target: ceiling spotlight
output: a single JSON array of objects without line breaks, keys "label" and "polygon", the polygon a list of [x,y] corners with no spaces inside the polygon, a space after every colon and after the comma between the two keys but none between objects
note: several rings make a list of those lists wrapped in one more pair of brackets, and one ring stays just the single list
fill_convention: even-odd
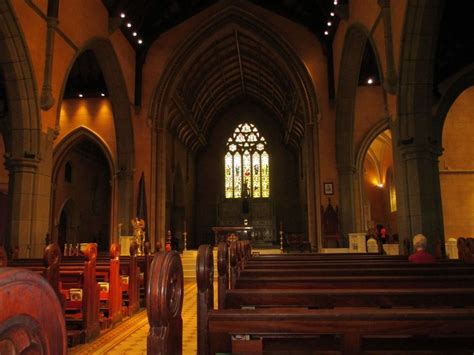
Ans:
[{"label": "ceiling spotlight", "polygon": [[132,36],[136,37],[137,36],[137,32],[133,32],[132,35]]},{"label": "ceiling spotlight", "polygon": [[332,24],[329,20],[327,23],[327,27],[328,25],[330,27]]},{"label": "ceiling spotlight", "polygon": [[333,13],[332,11],[330,14],[331,17],[334,17],[335,15],[334,11]]},{"label": "ceiling spotlight", "polygon": [[82,98],[84,96],[82,95],[84,94],[80,93],[79,92],[78,97]]},{"label": "ceiling spotlight", "polygon": [[374,82],[372,78],[369,78],[367,81],[367,83],[370,85],[374,83],[372,82]]},{"label": "ceiling spotlight", "polygon": [[142,44],[143,43],[142,39],[139,39],[138,42],[138,44]]},{"label": "ceiling spotlight", "polygon": [[128,28],[132,27],[132,25],[129,21],[126,25]]},{"label": "ceiling spotlight", "polygon": [[338,0],[334,0],[334,5],[337,5],[338,4]]},{"label": "ceiling spotlight", "polygon": [[101,97],[105,97],[105,93],[101,93],[101,95],[100,93]]},{"label": "ceiling spotlight", "polygon": [[324,31],[324,35],[326,35],[326,36],[330,33],[327,31],[328,30]]},{"label": "ceiling spotlight", "polygon": [[127,17],[126,16],[126,14],[122,12],[121,14],[120,12],[120,17],[123,18]]}]

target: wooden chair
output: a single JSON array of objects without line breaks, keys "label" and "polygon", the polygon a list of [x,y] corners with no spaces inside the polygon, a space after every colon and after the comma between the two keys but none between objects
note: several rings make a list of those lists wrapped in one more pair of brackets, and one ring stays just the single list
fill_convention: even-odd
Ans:
[{"label": "wooden chair", "polygon": [[322,237],[323,247],[327,248],[335,244],[336,247],[342,247],[342,238],[339,232],[339,228],[338,207],[334,209],[331,203],[330,199],[328,199],[328,205],[325,210],[321,205],[321,210],[322,232],[323,230]]}]

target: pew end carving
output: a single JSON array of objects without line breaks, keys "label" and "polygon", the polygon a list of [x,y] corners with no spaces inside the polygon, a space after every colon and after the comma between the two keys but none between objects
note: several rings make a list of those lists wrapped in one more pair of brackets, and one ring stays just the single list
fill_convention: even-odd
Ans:
[{"label": "pew end carving", "polygon": [[[1,268],[0,274],[0,354],[66,354],[67,344],[66,328],[62,308],[55,292],[44,278],[29,270],[17,268]],[[23,297],[26,293],[30,297]],[[17,301],[22,298],[22,302]]]},{"label": "pew end carving", "polygon": [[150,330],[147,339],[147,354],[182,354],[182,319],[181,315],[184,292],[183,287],[183,272],[180,255],[174,251],[172,252],[160,252],[155,255],[151,264],[150,277],[147,288],[147,313]]},{"label": "pew end carving", "polygon": [[197,328],[198,342],[197,346],[198,350],[198,354],[208,354],[209,352],[208,336],[207,317],[208,312],[213,309],[214,301],[213,282],[214,276],[213,253],[211,245],[201,245],[198,250],[197,263],[197,284],[198,288],[197,305]]},{"label": "pew end carving", "polygon": [[218,305],[219,309],[223,309],[224,307],[225,293],[229,286],[229,272],[228,247],[226,242],[220,242],[218,246]]}]

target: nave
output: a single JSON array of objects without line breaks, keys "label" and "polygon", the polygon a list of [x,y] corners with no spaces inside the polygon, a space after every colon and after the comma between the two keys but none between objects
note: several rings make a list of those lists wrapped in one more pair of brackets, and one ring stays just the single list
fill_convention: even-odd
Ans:
[{"label": "nave", "polygon": [[[181,258],[177,252],[162,252],[155,254],[151,267],[147,297],[148,312],[143,310],[83,345],[67,350],[71,354],[212,354],[224,353],[297,354],[468,354],[474,349],[474,268],[474,239],[461,239],[458,248],[460,260],[436,259],[428,263],[409,262],[406,257],[359,253],[326,255],[313,253],[252,254],[247,242],[220,243],[217,250],[208,245],[200,245],[196,262],[196,281],[184,281]],[[40,350],[47,354],[66,354],[66,330],[59,300],[44,278],[22,268],[0,268],[0,306],[5,310],[0,317],[0,354],[11,350]],[[41,301],[42,307],[28,299],[9,308],[9,303],[27,288],[31,298]],[[214,270],[219,274],[216,283],[213,276]],[[29,342],[20,333],[26,334]]]},{"label": "nave", "polygon": [[[68,350],[68,354],[73,355],[106,354],[123,355],[128,354],[139,355],[146,354],[146,340],[149,330],[149,326],[145,309],[141,312],[131,317],[115,328],[105,333],[101,334],[99,338],[90,343],[77,346]],[[197,316],[196,301],[197,287],[196,282],[191,280],[184,281],[184,297],[182,313],[183,323],[183,354],[197,354],[197,349],[196,326]]]}]

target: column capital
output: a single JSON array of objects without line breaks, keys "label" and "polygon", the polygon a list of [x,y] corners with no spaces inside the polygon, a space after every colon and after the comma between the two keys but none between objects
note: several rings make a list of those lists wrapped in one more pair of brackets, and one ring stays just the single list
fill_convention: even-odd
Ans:
[{"label": "column capital", "polygon": [[352,165],[339,165],[338,167],[337,165],[337,170],[340,175],[351,175],[355,174],[356,170],[356,167]]},{"label": "column capital", "polygon": [[5,161],[4,166],[11,172],[29,172],[33,173],[37,171],[40,159],[33,157],[22,157],[20,158],[16,157],[12,157],[8,155],[5,155]]},{"label": "column capital", "polygon": [[404,161],[419,159],[438,161],[438,157],[442,154],[442,150],[439,146],[426,144],[410,144],[408,145],[399,145],[399,150]]}]

